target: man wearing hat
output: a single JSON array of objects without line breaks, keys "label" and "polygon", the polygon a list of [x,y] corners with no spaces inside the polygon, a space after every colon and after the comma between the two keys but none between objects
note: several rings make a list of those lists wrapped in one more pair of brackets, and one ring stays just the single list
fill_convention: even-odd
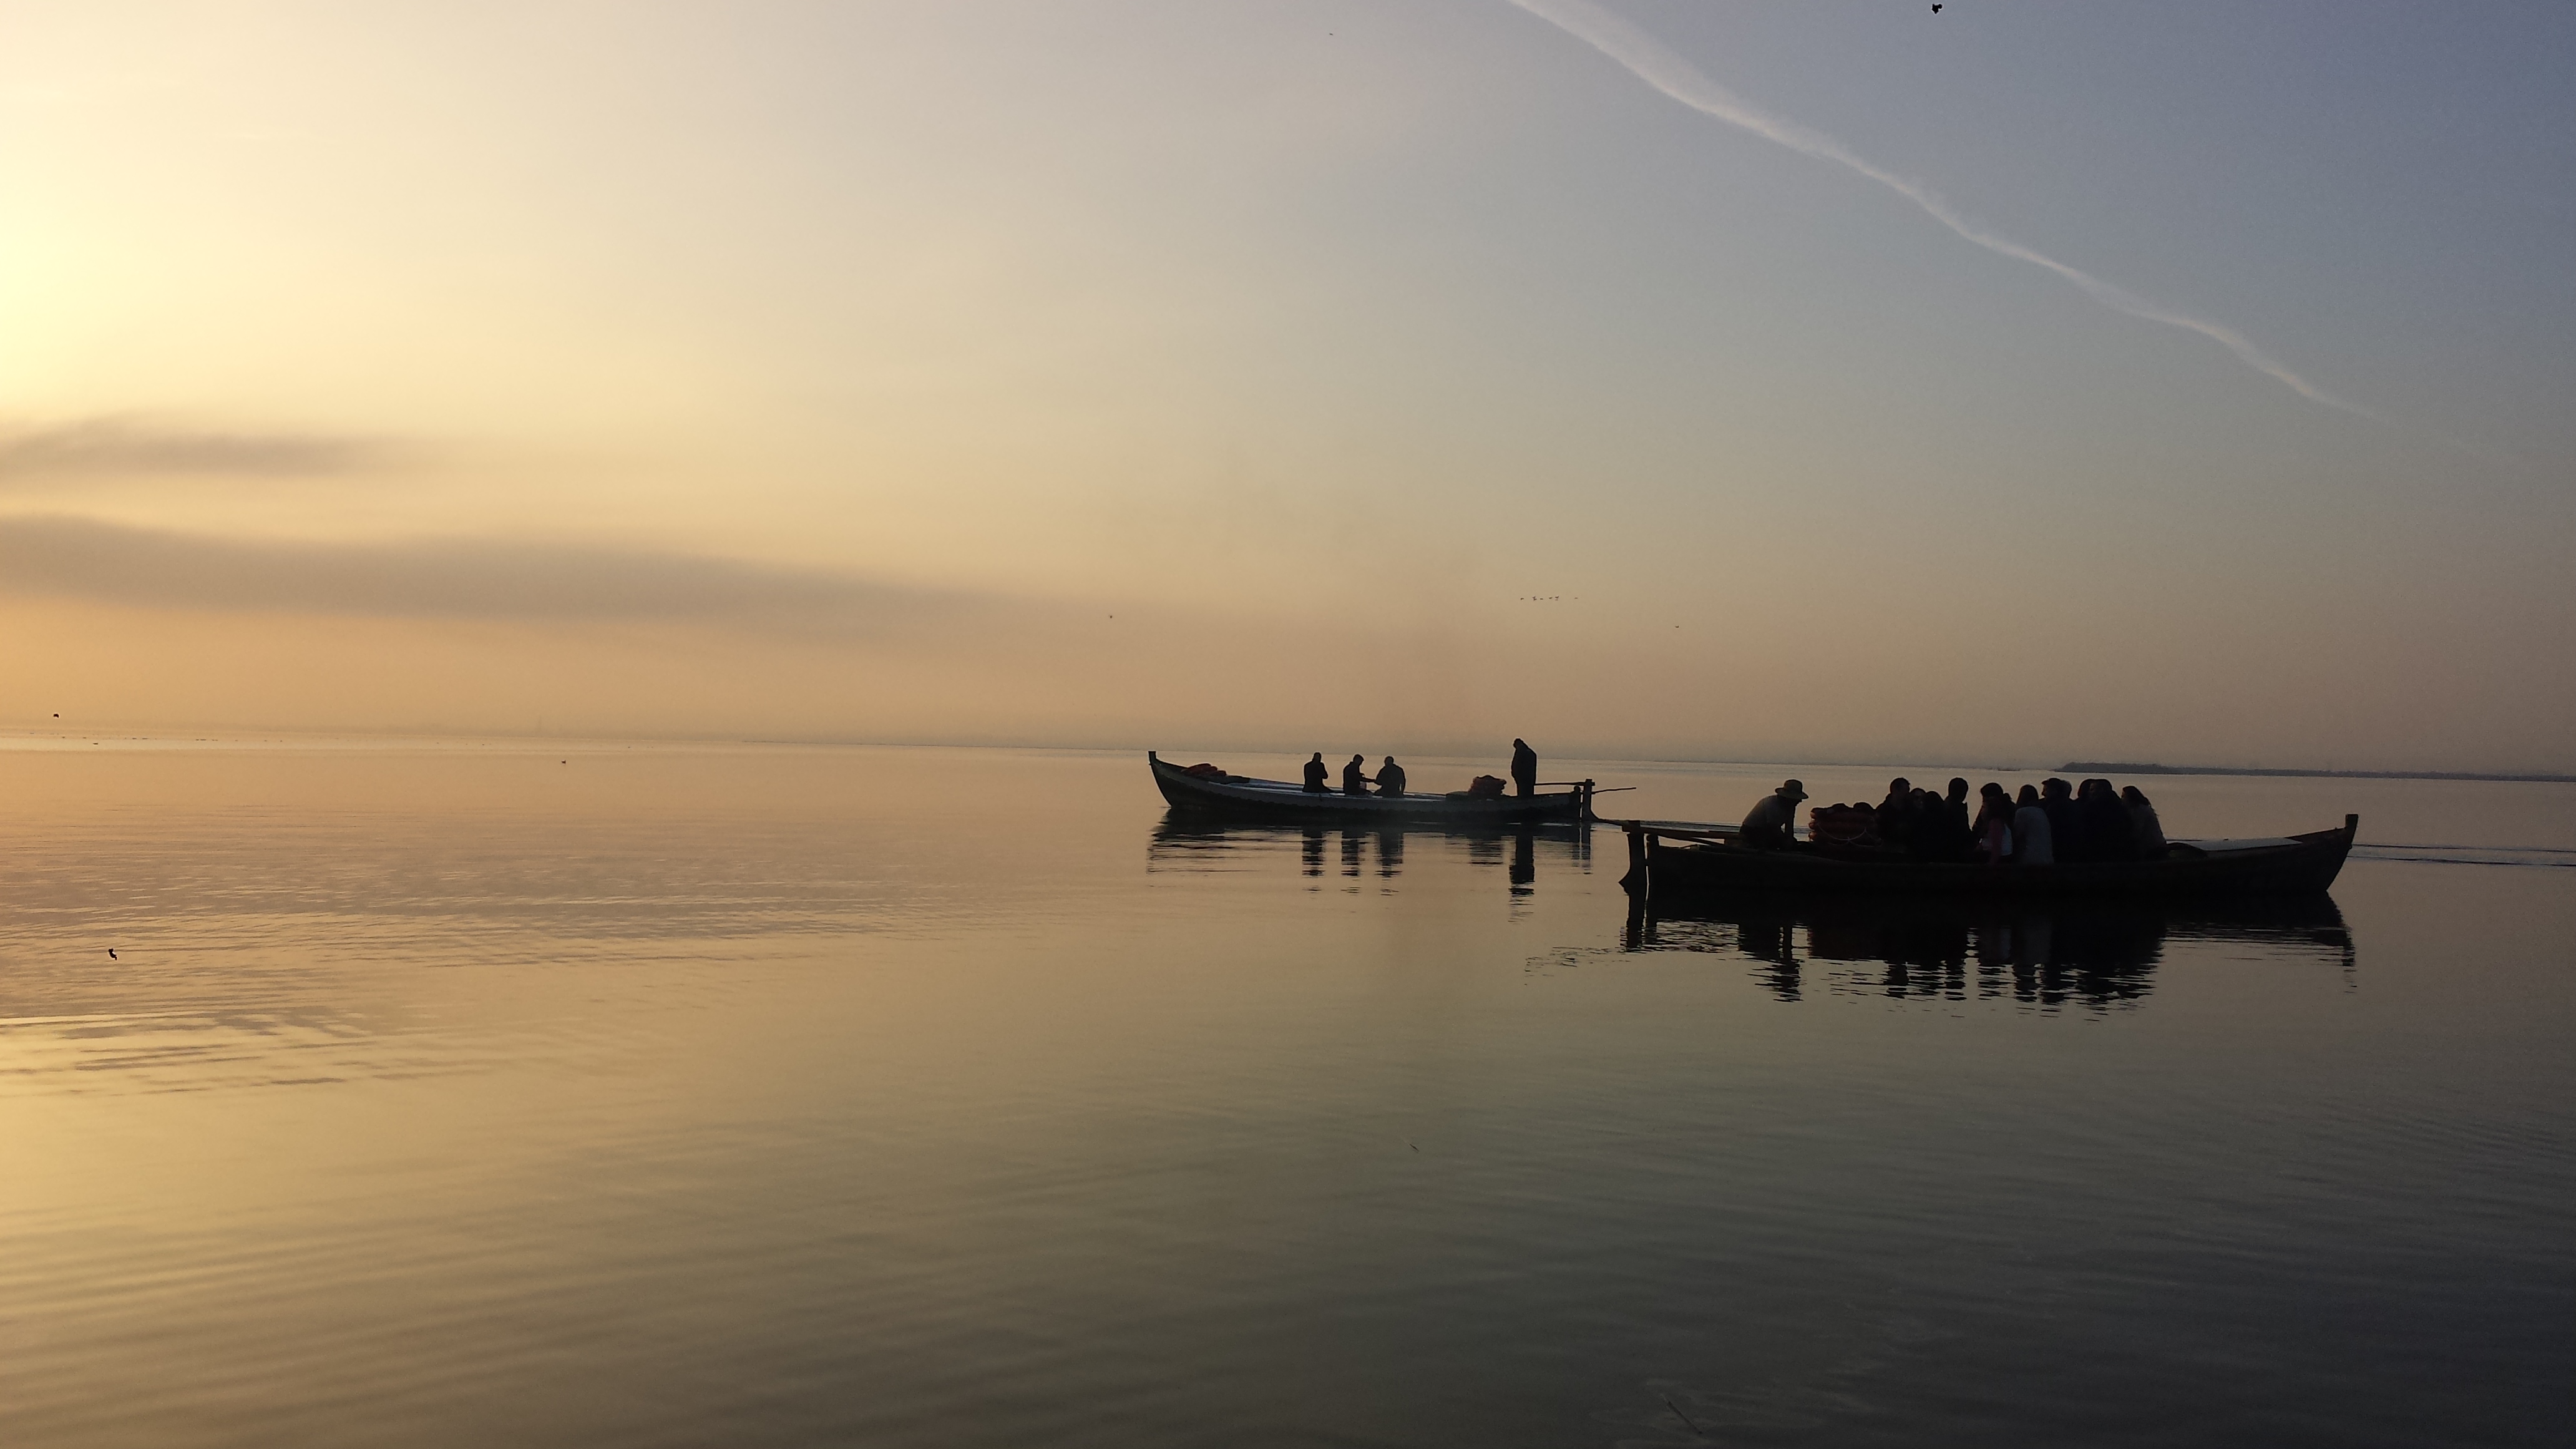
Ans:
[{"label": "man wearing hat", "polygon": [[1808,798],[1799,779],[1788,779],[1774,792],[1757,803],[1743,820],[1737,842],[1740,847],[1758,850],[1781,849],[1792,842],[1798,804]]}]

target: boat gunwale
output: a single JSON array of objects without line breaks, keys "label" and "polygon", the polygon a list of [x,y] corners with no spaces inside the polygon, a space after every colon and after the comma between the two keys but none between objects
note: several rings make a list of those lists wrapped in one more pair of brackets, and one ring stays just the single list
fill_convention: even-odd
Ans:
[{"label": "boat gunwale", "polygon": [[[2175,841],[2166,856],[2156,860],[2059,862],[2044,866],[1995,865],[1975,862],[1854,859],[1802,841],[1787,849],[1755,851],[1734,843],[1718,830],[1662,830],[1647,822],[1623,822],[1631,838],[1630,887],[1675,894],[1728,890],[1801,891],[1856,894],[2081,896],[2283,895],[2326,891],[2338,876],[2357,833],[2358,815],[2348,815],[2344,826],[2281,837],[2257,837],[2267,843],[2230,850],[2228,841]],[[1668,835],[1684,843],[1661,844]]]}]

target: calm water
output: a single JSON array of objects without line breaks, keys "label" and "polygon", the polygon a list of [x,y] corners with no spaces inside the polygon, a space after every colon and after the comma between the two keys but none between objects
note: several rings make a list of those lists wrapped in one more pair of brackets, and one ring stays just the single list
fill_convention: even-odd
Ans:
[{"label": "calm water", "polygon": [[[930,750],[91,749],[0,752],[0,1440],[10,1445],[2367,1444],[2565,1443],[2576,1423],[2576,789],[2536,785],[2150,780],[2174,835],[2273,834],[2363,816],[2362,849],[2325,909],[2240,915],[1629,914],[1621,839],[1176,829],[1135,756]],[[1780,769],[1549,764],[1643,787],[1604,808],[1730,818]],[[1805,768],[1816,802],[1878,795],[1888,772]],[[1407,761],[1427,787],[1463,782],[1467,766]]]}]

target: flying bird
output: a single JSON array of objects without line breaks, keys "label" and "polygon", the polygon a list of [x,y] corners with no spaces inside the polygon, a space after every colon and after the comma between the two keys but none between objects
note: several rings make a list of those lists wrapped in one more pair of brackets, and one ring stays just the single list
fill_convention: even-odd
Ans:
[{"label": "flying bird", "polygon": [[1942,4],[1935,3],[1931,5],[1931,12],[1937,15],[1943,8]]}]

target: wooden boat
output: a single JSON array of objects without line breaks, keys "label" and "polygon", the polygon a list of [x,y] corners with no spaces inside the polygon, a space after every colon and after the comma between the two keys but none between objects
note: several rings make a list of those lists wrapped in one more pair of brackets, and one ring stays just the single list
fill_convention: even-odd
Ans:
[{"label": "wooden boat", "polygon": [[1591,819],[1592,781],[1573,782],[1570,789],[1540,792],[1529,797],[1418,793],[1394,797],[1307,792],[1301,784],[1177,767],[1149,751],[1149,765],[1158,788],[1172,808],[1242,819],[1336,820],[1354,823],[1488,825],[1546,821],[1581,821]]},{"label": "wooden boat", "polygon": [[2358,815],[2349,815],[2341,828],[2284,837],[2232,840],[2176,840],[2158,859],[2023,866],[1914,861],[1894,852],[1802,842],[1777,850],[1751,850],[1735,843],[1735,828],[1640,821],[1622,822],[1629,834],[1631,869],[1627,884],[1659,898],[1729,892],[1928,894],[1963,896],[2172,898],[2312,894],[2326,891],[2340,871],[2357,831]]}]

